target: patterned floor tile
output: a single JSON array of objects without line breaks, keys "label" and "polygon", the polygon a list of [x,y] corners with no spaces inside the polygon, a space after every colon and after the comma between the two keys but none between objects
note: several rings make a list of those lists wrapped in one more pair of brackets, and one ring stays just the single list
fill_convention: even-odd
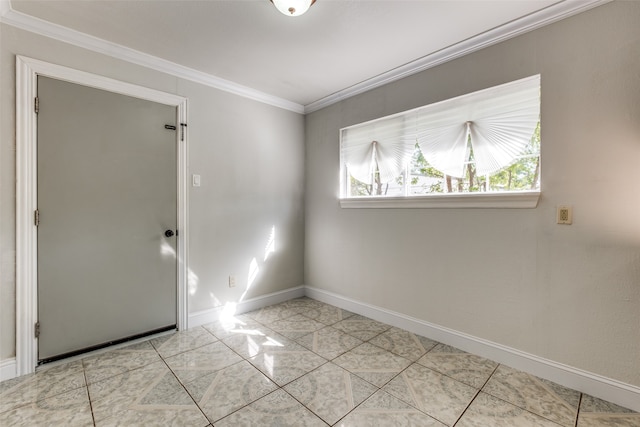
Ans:
[{"label": "patterned floor tile", "polygon": [[579,427],[640,427],[640,414],[636,413],[624,413],[618,414],[608,413],[610,414],[602,413],[580,413],[577,425]]},{"label": "patterned floor tile", "polygon": [[331,325],[354,315],[354,313],[333,306],[327,305],[317,307],[310,307],[299,313],[305,316],[327,325]]},{"label": "patterned floor tile", "polygon": [[90,404],[86,387],[81,387],[16,408],[0,414],[0,426],[23,427],[48,426],[88,427],[93,426],[93,421]]},{"label": "patterned floor tile", "polygon": [[580,412],[587,413],[619,413],[638,414],[635,412],[630,409],[625,408],[603,400],[586,394],[583,394],[580,405]]},{"label": "patterned floor tile", "polygon": [[378,388],[332,363],[328,363],[285,386],[285,390],[331,426],[375,392]]},{"label": "patterned floor tile", "polygon": [[327,326],[297,339],[296,342],[327,359],[331,360],[363,343],[360,339],[354,337],[329,326]]},{"label": "patterned floor tile", "polygon": [[216,427],[252,427],[256,426],[299,427],[327,427],[324,422],[283,390],[280,389],[272,393],[241,409],[216,423]]},{"label": "patterned floor tile", "polygon": [[300,314],[296,314],[296,315],[276,321],[267,323],[266,325],[278,333],[294,340],[324,327],[326,325]]},{"label": "patterned floor tile", "polygon": [[362,340],[367,341],[392,327],[391,326],[356,314],[332,325],[335,328]]},{"label": "patterned floor tile", "polygon": [[383,391],[379,391],[372,396],[343,419],[335,426],[344,427],[385,427],[389,426],[400,427],[445,427],[445,425],[404,402],[388,394]]},{"label": "patterned floor tile", "polygon": [[32,374],[19,377],[6,381],[0,383],[0,413],[63,393],[69,391],[80,388],[85,386],[85,380],[82,362],[74,362],[54,367]]},{"label": "patterned floor tile", "polygon": [[223,342],[224,343],[244,358],[250,358],[266,351],[295,351],[306,350],[301,345],[290,339],[273,331],[265,326],[262,326],[252,330],[248,330],[243,334],[238,334],[224,339]]},{"label": "patterned floor tile", "polygon": [[484,427],[488,426],[495,427],[560,427],[555,423],[509,403],[481,392],[476,399],[471,404],[458,423],[456,423],[456,427]]},{"label": "patterned floor tile", "polygon": [[498,365],[497,363],[444,344],[439,344],[417,361],[421,365],[444,374],[464,383],[472,386],[476,388],[481,388],[487,381]]},{"label": "patterned floor tile", "polygon": [[476,395],[477,390],[467,385],[424,367],[416,363],[412,365],[391,381],[382,390],[416,407],[431,416],[448,425],[453,425]]},{"label": "patterned floor tile", "polygon": [[214,322],[202,326],[220,340],[238,334],[244,334],[248,330],[253,330],[263,325],[247,315],[237,315],[235,316],[222,316]]},{"label": "patterned floor tile", "polygon": [[194,349],[213,342],[217,341],[216,337],[202,327],[197,327],[184,331],[180,331],[151,340],[150,342],[163,358],[169,357],[180,353]]},{"label": "patterned floor tile", "polygon": [[207,420],[200,410],[194,404],[193,407],[150,407],[146,410],[134,409],[125,410],[117,416],[101,421],[96,421],[96,427],[111,427],[152,426],[193,427],[203,427],[209,425]]},{"label": "patterned floor tile", "polygon": [[564,426],[573,427],[575,423],[580,395],[577,391],[568,389],[559,385],[520,371],[501,365],[496,370],[482,390],[485,392]]},{"label": "patterned floor tile", "polygon": [[200,427],[269,425],[278,426],[435,426],[454,425],[458,427],[640,427],[639,413],[556,384],[347,311],[304,297],[236,316],[222,318],[201,327],[166,335],[64,364],[38,369],[38,373],[0,382],[0,426],[161,426],[167,425]]},{"label": "patterned floor tile", "polygon": [[265,352],[253,357],[249,359],[249,362],[256,367],[279,386],[283,386],[288,383],[304,375],[325,363],[325,359],[308,350],[301,351],[291,351]]},{"label": "patterned floor tile", "polygon": [[378,347],[368,343],[363,344],[336,358],[332,361],[339,366],[357,375],[376,386],[381,387],[407,367],[411,363],[409,360]]},{"label": "patterned floor tile", "polygon": [[111,351],[98,355],[82,359],[87,382],[89,384],[142,367],[161,360],[157,352],[149,342],[145,341],[134,345]]},{"label": "patterned floor tile", "polygon": [[164,360],[183,384],[188,383],[201,376],[209,374],[241,361],[241,357],[221,342],[218,341],[199,348],[170,357]]},{"label": "patterned floor tile", "polygon": [[289,308],[296,309],[300,313],[310,309],[320,309],[333,306],[311,298],[307,297],[300,297],[302,298],[297,298],[286,301],[280,304]]},{"label": "patterned floor tile", "polygon": [[89,385],[89,394],[91,398],[94,417],[97,422],[113,417],[120,417],[124,412],[128,411],[145,413],[157,409],[176,409],[192,411],[195,406],[193,401],[172,373],[163,362],[157,362],[145,367],[118,375],[93,384]]},{"label": "patterned floor tile", "polygon": [[210,421],[214,422],[253,402],[278,388],[276,384],[271,381],[262,373],[246,361],[242,361],[212,374],[206,375],[193,381],[185,386],[187,390]]},{"label": "patterned floor tile", "polygon": [[640,414],[631,410],[597,398],[589,395],[583,395],[581,403],[577,426],[582,427],[640,427]]},{"label": "patterned floor tile", "polygon": [[282,304],[272,305],[261,309],[246,313],[244,314],[247,316],[262,324],[268,324],[291,317],[300,313],[305,308]]},{"label": "patterned floor tile", "polygon": [[370,340],[370,343],[378,346],[408,359],[414,362],[428,351],[435,347],[439,343],[429,339],[398,328],[393,327]]}]

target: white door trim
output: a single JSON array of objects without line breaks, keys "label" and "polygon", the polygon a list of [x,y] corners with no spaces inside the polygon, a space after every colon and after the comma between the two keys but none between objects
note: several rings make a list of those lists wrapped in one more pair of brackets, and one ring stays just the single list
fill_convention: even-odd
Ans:
[{"label": "white door trim", "polygon": [[[37,340],[34,335],[34,327],[38,316],[37,293],[37,229],[34,223],[34,213],[37,208],[37,117],[35,111],[35,99],[37,95],[37,77],[40,75],[177,107],[178,125],[187,122],[187,98],[77,70],[17,55],[16,60],[16,375],[22,375],[34,372],[37,364]],[[179,234],[177,241],[177,329],[187,328],[187,298],[186,291],[188,263],[187,258],[188,219],[187,186],[187,126],[178,126],[177,139],[178,203],[177,217]]]}]

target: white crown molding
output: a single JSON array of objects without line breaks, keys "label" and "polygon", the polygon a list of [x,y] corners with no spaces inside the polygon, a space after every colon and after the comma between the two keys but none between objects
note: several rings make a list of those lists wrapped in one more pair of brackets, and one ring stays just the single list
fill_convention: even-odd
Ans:
[{"label": "white crown molding", "polygon": [[335,93],[305,106],[196,70],[61,26],[15,11],[7,0],[0,0],[0,22],[28,31],[136,64],[270,105],[302,114],[311,113],[350,97],[401,79],[460,57],[544,26],[610,2],[614,0],[565,0],[516,20],[448,47]]},{"label": "white crown molding", "polygon": [[302,114],[304,113],[304,106],[245,86],[187,67],[111,42],[37,18],[13,10],[7,0],[0,0],[0,22],[37,34],[122,60],[221,90],[246,98],[287,110]]},{"label": "white crown molding", "polygon": [[382,86],[482,49],[525,33],[613,1],[614,0],[566,0],[518,19],[433,53],[335,93],[312,103],[305,105],[305,114],[311,113],[348,98]]}]

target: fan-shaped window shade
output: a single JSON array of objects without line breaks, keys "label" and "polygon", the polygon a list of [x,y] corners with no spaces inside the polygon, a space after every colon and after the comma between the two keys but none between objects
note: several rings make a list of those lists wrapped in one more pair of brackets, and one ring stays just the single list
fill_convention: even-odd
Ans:
[{"label": "fan-shaped window shade", "polygon": [[381,182],[391,182],[405,170],[410,161],[417,141],[423,155],[430,165],[446,175],[461,178],[465,176],[465,167],[469,159],[469,140],[473,151],[476,174],[481,175],[491,175],[508,166],[520,156],[530,142],[540,118],[540,75],[465,95],[370,122],[341,129],[341,153],[342,163],[352,177],[370,185],[377,164]]},{"label": "fan-shaped window shade", "polygon": [[394,116],[370,123],[348,128],[342,130],[341,147],[342,160],[352,177],[364,183],[371,184],[377,166],[381,183],[386,183],[390,182],[399,176],[407,167],[415,146],[415,135],[407,135],[406,117],[400,116]]},{"label": "fan-shaped window shade", "polygon": [[529,143],[538,123],[540,114],[540,87],[539,76],[485,90],[427,106],[416,110],[416,130],[417,140],[423,154],[431,165],[445,174],[455,177],[463,177],[465,164],[468,160],[467,143],[470,140],[473,151],[477,173],[481,175],[490,175],[510,165],[524,150]]}]

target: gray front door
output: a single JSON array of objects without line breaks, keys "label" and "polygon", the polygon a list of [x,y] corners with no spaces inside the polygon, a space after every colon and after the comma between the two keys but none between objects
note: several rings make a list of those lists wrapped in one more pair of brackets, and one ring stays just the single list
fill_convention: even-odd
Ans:
[{"label": "gray front door", "polygon": [[[38,320],[40,324],[38,358],[42,361],[118,340],[170,327],[176,324],[177,271],[176,248],[177,183],[176,132],[165,129],[165,125],[175,126],[177,114],[175,107],[40,76],[38,80],[39,111],[38,115],[37,186],[39,219],[38,234]],[[174,232],[173,236],[165,236],[166,229]]]}]

